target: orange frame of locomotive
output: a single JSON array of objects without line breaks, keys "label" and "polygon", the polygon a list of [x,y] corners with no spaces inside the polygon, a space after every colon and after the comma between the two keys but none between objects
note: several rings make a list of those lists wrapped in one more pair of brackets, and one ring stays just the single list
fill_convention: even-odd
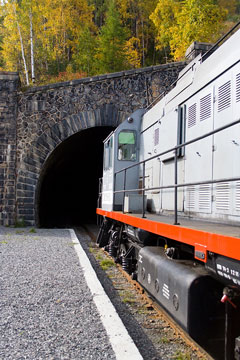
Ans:
[{"label": "orange frame of locomotive", "polygon": [[[134,217],[136,216],[114,211],[108,211],[97,208],[96,214],[107,217],[112,219],[155,234],[174,240],[193,246],[195,251],[195,258],[203,262],[207,263],[207,252],[212,252],[224,256],[238,260],[240,260],[240,238],[218,234],[206,231],[198,230],[177,225],[173,225],[155,221],[144,218]],[[204,258],[197,257],[196,252],[200,252],[204,254]]]}]

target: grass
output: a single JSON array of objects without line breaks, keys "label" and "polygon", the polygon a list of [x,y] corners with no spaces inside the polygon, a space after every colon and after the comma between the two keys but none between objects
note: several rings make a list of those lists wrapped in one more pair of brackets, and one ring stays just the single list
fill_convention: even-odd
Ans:
[{"label": "grass", "polygon": [[23,234],[24,232],[24,230],[16,230],[16,234]]},{"label": "grass", "polygon": [[102,255],[101,254],[97,254],[96,257],[97,260],[99,261],[103,261],[104,259]]},{"label": "grass", "polygon": [[0,244],[7,244],[7,241],[1,241]]},{"label": "grass", "polygon": [[134,299],[130,297],[126,297],[128,296],[125,297],[122,299],[123,303],[132,305],[136,303],[135,299]]},{"label": "grass", "polygon": [[120,297],[121,296],[123,303],[132,305],[136,303],[136,301],[133,293],[129,291],[125,290],[121,291],[119,293]]},{"label": "grass", "polygon": [[170,340],[168,337],[164,336],[165,337],[161,337],[159,341],[160,343],[167,344],[171,341]]},{"label": "grass", "polygon": [[17,220],[16,221],[16,222],[14,226],[16,228],[21,228],[26,227],[26,225],[24,219],[19,219]]},{"label": "grass", "polygon": [[106,270],[114,266],[115,266],[115,265],[114,261],[113,261],[109,259],[102,259],[100,263],[101,268],[104,270]]},{"label": "grass", "polygon": [[149,313],[149,310],[145,307],[144,308],[140,308],[136,311],[141,315],[145,315]]},{"label": "grass", "polygon": [[29,233],[36,233],[36,230],[33,228],[32,227],[29,231]]},{"label": "grass", "polygon": [[180,351],[178,351],[173,355],[173,359],[176,360],[191,360],[191,356],[190,353],[184,353]]}]

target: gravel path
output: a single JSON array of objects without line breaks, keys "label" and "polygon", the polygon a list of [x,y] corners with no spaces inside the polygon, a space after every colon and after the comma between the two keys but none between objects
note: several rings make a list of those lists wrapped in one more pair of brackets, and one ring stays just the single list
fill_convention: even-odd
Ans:
[{"label": "gravel path", "polygon": [[0,227],[0,359],[32,359],[82,359],[86,360],[115,359],[115,356],[107,338],[106,333],[100,321],[98,313],[92,300],[92,296],[85,282],[68,230],[49,230],[37,229],[35,234],[29,229],[13,229]]}]

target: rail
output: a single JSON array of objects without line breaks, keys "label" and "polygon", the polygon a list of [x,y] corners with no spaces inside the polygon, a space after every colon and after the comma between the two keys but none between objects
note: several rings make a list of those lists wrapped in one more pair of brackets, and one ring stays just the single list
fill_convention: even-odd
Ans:
[{"label": "rail", "polygon": [[[124,199],[126,193],[137,192],[142,192],[142,217],[145,218],[146,217],[145,210],[145,192],[155,190],[174,188],[174,225],[178,225],[178,198],[177,200],[178,192],[178,188],[182,188],[188,186],[192,186],[206,184],[212,184],[217,183],[226,182],[240,181],[240,177],[236,177],[219,179],[196,182],[178,184],[178,168],[179,150],[189,145],[220,132],[225,130],[240,123],[240,119],[237,120],[205,134],[188,141],[184,143],[178,145],[163,152],[157,154],[147,159],[138,162],[120,170],[114,173],[114,183],[113,200],[113,204],[115,204],[115,194],[119,193],[123,193],[123,198],[122,209],[124,213]],[[148,188],[145,187],[145,171],[146,163],[156,158],[163,156],[163,155],[174,152],[174,185],[160,186]],[[126,189],[127,171],[132,168],[141,165],[143,166],[142,183],[142,187],[135,189]],[[119,173],[124,173],[123,184],[123,190],[115,190],[115,186],[117,177]],[[101,183],[99,183],[100,188],[99,197],[99,205],[100,203],[102,194],[101,189]]]}]

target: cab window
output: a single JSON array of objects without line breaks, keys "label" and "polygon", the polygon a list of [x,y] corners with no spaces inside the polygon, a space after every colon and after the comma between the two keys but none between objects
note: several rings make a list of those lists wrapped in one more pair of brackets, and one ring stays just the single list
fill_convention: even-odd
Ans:
[{"label": "cab window", "polygon": [[118,138],[118,160],[131,161],[135,161],[136,159],[136,135],[135,131],[124,130],[119,133]]},{"label": "cab window", "polygon": [[112,167],[112,160],[113,144],[113,138],[111,137],[104,145],[104,170],[107,170]]}]

